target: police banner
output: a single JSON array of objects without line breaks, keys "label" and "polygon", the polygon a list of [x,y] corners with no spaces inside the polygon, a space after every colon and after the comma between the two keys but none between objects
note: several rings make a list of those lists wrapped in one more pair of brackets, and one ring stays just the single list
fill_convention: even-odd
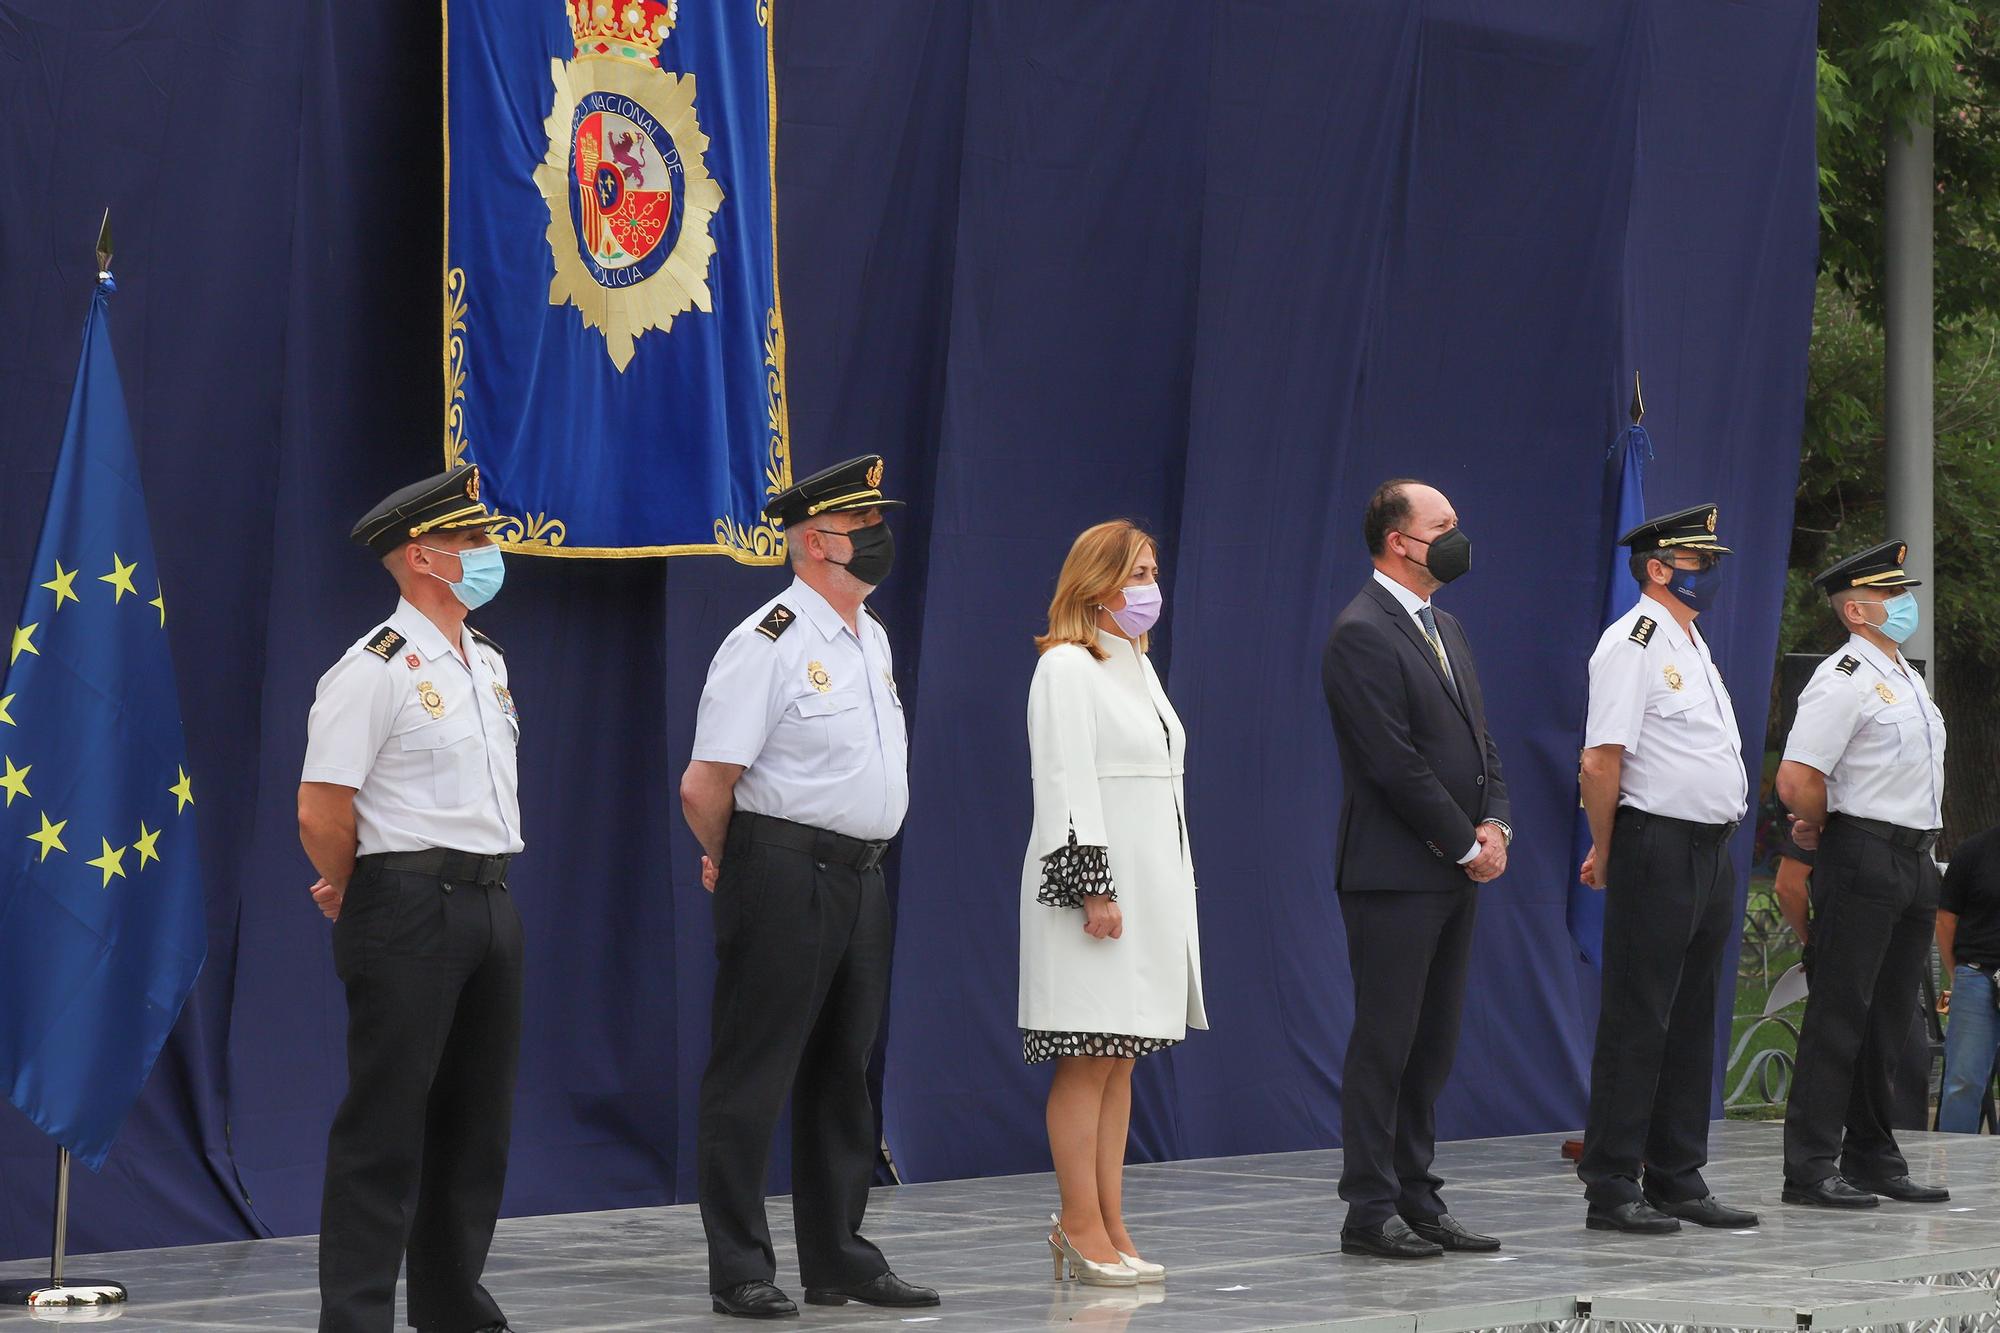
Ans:
[{"label": "police banner", "polygon": [[775,95],[771,0],[445,0],[445,461],[480,464],[488,503],[506,517],[496,534],[514,552],[583,556],[722,554],[753,565],[782,560],[782,533],[760,515],[767,498],[791,483],[775,236]]}]

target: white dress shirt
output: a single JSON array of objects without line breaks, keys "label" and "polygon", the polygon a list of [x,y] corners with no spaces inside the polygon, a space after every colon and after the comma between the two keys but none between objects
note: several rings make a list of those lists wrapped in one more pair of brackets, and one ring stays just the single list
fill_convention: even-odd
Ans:
[{"label": "white dress shirt", "polygon": [[402,599],[388,622],[354,644],[321,678],[310,715],[302,780],[354,787],[358,855],[443,848],[488,855],[522,851],[516,750],[521,722],[510,692],[504,656],[493,644],[464,629],[462,641],[468,656],[462,660],[439,628],[410,602]]},{"label": "white dress shirt", "polygon": [[[1450,666],[1447,654],[1443,652],[1441,632],[1434,641],[1426,629],[1419,612],[1431,605],[1429,600],[1418,596],[1407,588],[1377,569],[1373,573],[1374,579],[1389,591],[1412,620],[1420,636],[1428,642],[1435,642],[1438,646],[1437,655],[1446,676],[1456,689],[1457,682]],[[1471,849],[1455,861],[1460,865],[1467,865],[1480,854],[1480,845],[1476,839]]]},{"label": "white dress shirt", "polygon": [[1734,823],[1746,814],[1748,781],[1733,704],[1699,632],[1684,631],[1667,608],[1643,596],[1637,605],[1606,628],[1590,660],[1586,748],[1615,744],[1623,747],[1620,803],[1657,815],[1707,824]]},{"label": "white dress shirt", "polygon": [[751,614],[726,637],[711,664],[699,706],[693,759],[745,767],[735,790],[736,808],[870,841],[888,840],[899,831],[908,807],[907,739],[886,630],[865,610],[852,630],[818,592],[796,578],[786,591]]},{"label": "white dress shirt", "polygon": [[1943,718],[1931,699],[1923,678],[1898,655],[1890,656],[1857,634],[1820,664],[1802,694],[1783,758],[1810,766],[1826,776],[1829,811],[1888,822],[1909,829],[1932,830],[1940,828],[1946,734]]}]

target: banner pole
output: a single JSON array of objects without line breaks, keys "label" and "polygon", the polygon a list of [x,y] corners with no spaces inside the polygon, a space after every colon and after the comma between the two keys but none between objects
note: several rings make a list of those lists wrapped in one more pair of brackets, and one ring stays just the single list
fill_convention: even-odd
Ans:
[{"label": "banner pole", "polygon": [[0,1305],[24,1305],[41,1309],[112,1305],[126,1301],[128,1293],[121,1283],[97,1280],[70,1285],[64,1283],[71,1168],[71,1156],[67,1148],[59,1148],[54,1213],[50,1276],[46,1285],[34,1280],[18,1281],[0,1281]]}]

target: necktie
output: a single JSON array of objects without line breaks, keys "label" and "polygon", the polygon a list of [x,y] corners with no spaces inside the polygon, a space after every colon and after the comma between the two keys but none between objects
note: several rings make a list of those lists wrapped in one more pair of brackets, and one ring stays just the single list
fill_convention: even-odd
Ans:
[{"label": "necktie", "polygon": [[1426,637],[1449,681],[1451,675],[1448,660],[1437,629],[1433,610],[1429,605],[1419,606],[1417,614]]}]

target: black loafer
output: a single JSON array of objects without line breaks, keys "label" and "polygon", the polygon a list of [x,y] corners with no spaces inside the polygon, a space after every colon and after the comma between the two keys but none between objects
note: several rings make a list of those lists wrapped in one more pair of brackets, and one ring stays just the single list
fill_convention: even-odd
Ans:
[{"label": "black loafer", "polygon": [[840,1306],[851,1300],[874,1306],[894,1308],[914,1308],[935,1307],[941,1304],[939,1293],[933,1289],[908,1283],[891,1272],[887,1272],[867,1282],[839,1288],[806,1288],[805,1299],[808,1304],[819,1306]]},{"label": "black loafer", "polygon": [[1880,1204],[1876,1195],[1856,1189],[1837,1174],[1811,1184],[1799,1184],[1788,1180],[1783,1186],[1781,1197],[1784,1203],[1848,1209],[1873,1208]]},{"label": "black loafer", "polygon": [[743,1318],[772,1319],[798,1315],[798,1306],[771,1282],[758,1280],[739,1284],[730,1288],[712,1293],[712,1309],[717,1313]]},{"label": "black loafer", "polygon": [[1883,1196],[1899,1202],[1933,1203],[1950,1201],[1950,1194],[1947,1188],[1918,1184],[1905,1174],[1880,1180],[1849,1178],[1845,1181],[1857,1190]]},{"label": "black loafer", "polygon": [[1680,1222],[1675,1218],[1657,1210],[1641,1199],[1614,1205],[1590,1205],[1587,1210],[1586,1227],[1592,1230],[1613,1231],[1631,1234],[1667,1234],[1680,1230]]},{"label": "black loafer", "polygon": [[1393,1216],[1379,1225],[1371,1227],[1343,1226],[1341,1233],[1341,1252],[1345,1254],[1400,1260],[1440,1257],[1444,1251],[1442,1245],[1419,1235],[1400,1217]]},{"label": "black loafer", "polygon": [[1497,1238],[1472,1232],[1466,1229],[1447,1212],[1429,1218],[1409,1217],[1404,1219],[1416,1235],[1439,1246],[1445,1251],[1468,1252],[1491,1252],[1501,1249],[1501,1241]]},{"label": "black loafer", "polygon": [[1646,1203],[1660,1213],[1705,1227],[1723,1229],[1745,1229],[1758,1227],[1760,1219],[1756,1213],[1724,1205],[1711,1194],[1692,1200],[1673,1202],[1647,1196]]}]

